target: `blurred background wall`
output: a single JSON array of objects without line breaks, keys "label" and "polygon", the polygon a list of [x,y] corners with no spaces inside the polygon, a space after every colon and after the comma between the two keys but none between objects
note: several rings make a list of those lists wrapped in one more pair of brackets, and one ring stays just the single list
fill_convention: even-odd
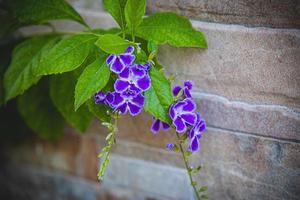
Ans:
[{"label": "blurred background wall", "polygon": [[[167,73],[177,75],[177,82],[181,83],[186,79],[192,80],[195,84],[193,95],[196,99],[201,113],[207,121],[208,129],[201,143],[202,147],[201,152],[192,157],[192,163],[204,166],[197,179],[200,183],[209,187],[208,191],[210,199],[222,200],[241,199],[274,199],[295,200],[300,199],[300,3],[296,0],[227,0],[223,1],[211,0],[148,0],[147,13],[161,11],[174,11],[191,19],[194,27],[204,32],[207,38],[209,48],[205,50],[193,49],[178,49],[167,46],[161,47],[159,59],[166,69]],[[125,117],[119,124],[118,142],[113,151],[104,182],[100,184],[96,178],[98,162],[97,155],[103,146],[106,132],[96,121],[85,135],[79,136],[73,129],[66,127],[66,136],[56,144],[34,138],[23,140],[18,143],[2,145],[0,180],[0,199],[53,199],[88,200],[109,199],[193,199],[193,194],[179,154],[164,150],[166,143],[173,140],[172,133],[161,133],[154,135],[150,134],[151,117],[144,114],[134,118]],[[103,9],[100,0],[70,0],[92,26],[109,28],[116,25]],[[77,25],[58,22],[54,25],[63,29],[78,29]],[[35,30],[25,29],[25,34]]]}]

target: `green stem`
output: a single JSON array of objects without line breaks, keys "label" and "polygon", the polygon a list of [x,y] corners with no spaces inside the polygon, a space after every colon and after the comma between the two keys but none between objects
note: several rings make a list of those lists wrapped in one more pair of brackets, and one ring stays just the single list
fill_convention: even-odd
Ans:
[{"label": "green stem", "polygon": [[198,192],[195,184],[194,183],[195,181],[193,180],[192,173],[189,166],[188,161],[188,159],[184,152],[182,145],[182,143],[180,139],[179,135],[176,131],[177,140],[178,138],[179,149],[182,155],[184,161],[185,167],[188,173],[190,181],[190,183],[193,188],[195,193],[198,200],[202,200],[201,199]]}]

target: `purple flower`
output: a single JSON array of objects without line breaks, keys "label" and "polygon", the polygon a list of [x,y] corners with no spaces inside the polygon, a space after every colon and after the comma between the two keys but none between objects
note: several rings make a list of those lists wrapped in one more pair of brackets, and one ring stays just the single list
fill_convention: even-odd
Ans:
[{"label": "purple flower", "polygon": [[94,99],[96,104],[105,104],[106,102],[106,96],[107,96],[104,92],[100,91],[94,95]]},{"label": "purple flower", "polygon": [[116,110],[120,111],[121,113],[122,114],[126,114],[129,110],[129,112],[132,116],[136,116],[137,115],[141,112],[144,105],[144,96],[143,96],[140,94],[134,94],[136,93],[129,91],[128,91],[121,93],[115,92],[109,93],[108,97],[107,98],[108,103]]},{"label": "purple flower", "polygon": [[168,124],[158,119],[152,118],[154,119],[153,123],[151,127],[151,132],[155,134],[159,132],[161,126],[163,129],[164,131],[165,129],[165,131],[169,129],[170,127]]},{"label": "purple flower", "polygon": [[106,62],[108,66],[109,64],[111,71],[112,71],[118,74],[122,72],[126,67],[132,64],[135,59],[135,57],[132,53],[134,52],[134,48],[133,46],[129,46],[125,51],[125,52],[119,55],[112,54],[107,57]]},{"label": "purple flower", "polygon": [[204,120],[200,115],[201,114],[197,113],[197,121],[194,127],[190,130],[189,135],[190,143],[189,147],[190,151],[195,152],[199,150],[200,149],[200,145],[199,140],[202,136],[202,135],[206,128],[206,124]]},{"label": "purple flower", "polygon": [[173,91],[173,95],[176,97],[182,89],[183,91],[183,95],[188,98],[191,98],[192,97],[190,92],[192,89],[193,85],[191,81],[187,80],[184,82],[184,86],[183,90],[182,87],[177,85],[178,86],[174,86]]},{"label": "purple flower", "polygon": [[196,122],[197,116],[194,112],[196,109],[196,105],[194,101],[190,98],[186,98],[186,99],[179,101],[172,105],[169,110],[169,115],[171,118],[175,127],[177,132],[180,133],[182,133],[186,131],[187,130],[187,126],[189,125],[193,126]]},{"label": "purple flower", "polygon": [[114,85],[115,91],[121,93],[127,90],[134,91],[137,93],[148,90],[149,89],[151,85],[151,81],[150,77],[147,73],[147,72],[143,67],[143,65],[133,65],[129,67],[124,69],[119,75],[119,77],[116,81]]},{"label": "purple flower", "polygon": [[175,145],[173,143],[169,143],[166,145],[166,149],[170,151],[172,151],[174,149]]}]

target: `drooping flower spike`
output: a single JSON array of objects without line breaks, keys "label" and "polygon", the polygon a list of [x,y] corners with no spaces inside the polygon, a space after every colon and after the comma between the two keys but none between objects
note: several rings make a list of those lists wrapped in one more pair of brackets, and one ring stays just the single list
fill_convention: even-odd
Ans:
[{"label": "drooping flower spike", "polygon": [[151,127],[151,132],[155,134],[157,134],[159,132],[160,128],[161,128],[166,131],[169,130],[170,126],[166,123],[158,119],[155,119],[153,116],[154,121],[153,119],[153,123]]},{"label": "drooping flower spike", "polygon": [[118,55],[112,54],[107,57],[106,61],[107,65],[111,66],[110,67],[110,70],[118,74],[122,72],[126,67],[132,64],[135,59],[135,55],[133,55],[134,49],[134,47],[133,46],[129,46],[125,51],[124,53]]},{"label": "drooping flower spike", "polygon": [[204,120],[200,115],[201,114],[197,113],[197,121],[195,125],[190,131],[188,136],[190,141],[189,148],[190,151],[195,152],[199,150],[200,148],[200,143],[199,141],[203,134],[203,133],[206,129],[206,124]]},{"label": "drooping flower spike", "polygon": [[186,99],[179,101],[172,105],[169,110],[169,115],[172,120],[176,130],[178,133],[182,133],[186,131],[188,126],[192,126],[196,123],[197,117],[196,113],[194,112],[196,109],[196,105],[194,101],[190,98],[186,98]]}]

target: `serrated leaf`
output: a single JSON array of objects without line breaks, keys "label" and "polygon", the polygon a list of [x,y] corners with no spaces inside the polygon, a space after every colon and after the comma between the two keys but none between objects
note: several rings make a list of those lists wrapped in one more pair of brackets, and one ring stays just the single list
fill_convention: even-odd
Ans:
[{"label": "serrated leaf", "polygon": [[119,25],[122,30],[124,30],[126,26],[124,11],[127,0],[103,0],[103,3],[104,7],[111,15],[116,21]]},{"label": "serrated leaf", "polygon": [[153,67],[152,67],[150,71],[150,75],[152,84],[150,89],[145,92],[145,104],[144,108],[146,112],[148,112],[154,116],[154,117],[159,119],[170,124],[170,119],[168,114],[168,110],[170,106],[173,102],[173,96],[172,96],[170,83],[165,77],[163,74]]},{"label": "serrated leaf", "polygon": [[130,42],[116,35],[110,34],[106,34],[98,37],[100,38],[97,40],[95,44],[101,49],[107,53],[119,54],[125,51],[126,49],[130,44]]},{"label": "serrated leaf", "polygon": [[56,107],[61,114],[66,120],[69,123],[75,128],[83,133],[88,128],[92,119],[92,116],[86,105],[82,107],[75,112],[74,109],[74,92],[76,83],[81,71],[81,69],[51,77],[50,86],[50,95],[53,102]]},{"label": "serrated leaf", "polygon": [[45,75],[62,73],[66,72],[71,71],[77,68],[84,62],[93,46],[95,41],[97,40],[97,36],[90,34],[79,34],[81,35],[76,35],[66,38],[62,40],[54,46],[48,54],[44,56],[41,62],[40,67],[35,71],[39,75]]},{"label": "serrated leaf", "polygon": [[25,41],[17,46],[14,50],[11,63],[8,69],[5,74],[4,79],[4,84],[6,96],[5,99],[7,101],[21,94],[33,85],[39,82],[40,76],[36,75],[36,70],[40,65],[41,60],[47,53],[58,41],[59,37],[55,36],[51,36],[41,36],[32,38]]},{"label": "serrated leaf", "polygon": [[29,127],[43,138],[50,139],[56,139],[60,137],[63,133],[64,121],[62,117],[53,105],[50,98],[49,93],[49,89],[47,81],[42,81],[41,83],[33,87],[24,94],[18,98],[18,109],[24,120]]},{"label": "serrated leaf", "polygon": [[201,197],[199,198],[204,199],[208,199],[210,198],[206,195],[201,195]]},{"label": "serrated leaf", "polygon": [[165,12],[167,13],[158,13],[151,15],[148,17],[143,19],[143,21],[137,29],[136,35],[147,40],[152,40],[160,44],[169,44],[178,47],[192,47],[207,48],[207,44],[203,33],[194,29],[193,28],[189,20],[186,18],[173,13]]},{"label": "serrated leaf", "polygon": [[73,7],[69,5],[66,1],[62,0],[7,0],[9,7],[13,13],[13,15],[17,18],[20,23],[25,24],[42,24],[47,22],[50,20],[56,20],[67,19],[76,21],[85,26],[87,26],[83,19],[76,11]]},{"label": "serrated leaf", "polygon": [[143,19],[144,13],[145,15],[146,4],[146,0],[128,0],[125,7],[125,19],[129,28],[130,33],[134,36],[135,34],[136,29],[141,23]]},{"label": "serrated leaf", "polygon": [[92,96],[97,92],[104,88],[109,80],[110,76],[110,70],[108,66],[106,64],[106,56],[102,56],[89,65],[88,65],[79,78],[75,88],[75,110],[76,110]]},{"label": "serrated leaf", "polygon": [[93,98],[89,100],[88,99],[87,104],[89,109],[92,114],[94,114],[94,116],[103,122],[110,122],[111,120],[111,116],[107,114],[107,111],[111,111],[111,110],[108,106],[103,104],[99,105],[95,104],[94,100],[93,99]]}]

